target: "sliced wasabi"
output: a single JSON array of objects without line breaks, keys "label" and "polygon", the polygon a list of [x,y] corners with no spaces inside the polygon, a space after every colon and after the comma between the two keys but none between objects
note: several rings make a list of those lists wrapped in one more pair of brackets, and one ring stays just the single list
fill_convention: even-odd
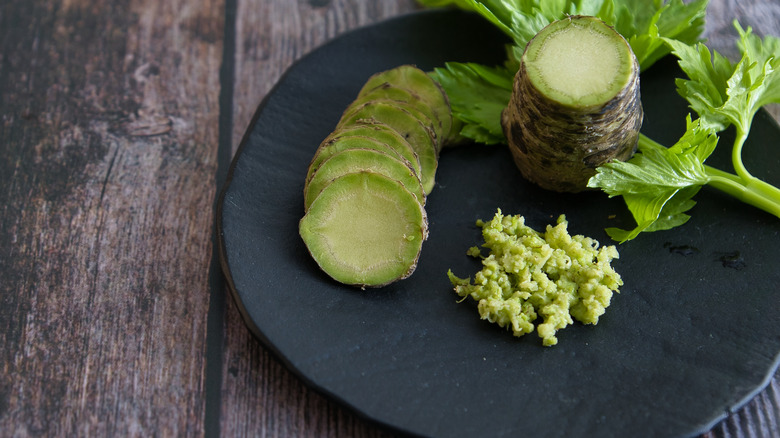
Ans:
[{"label": "sliced wasabi", "polygon": [[406,110],[386,101],[371,101],[354,109],[342,118],[336,129],[341,129],[354,123],[372,123],[376,122],[383,123],[393,128],[412,145],[419,159],[421,167],[421,180],[427,196],[432,190],[435,183],[435,175],[438,164],[438,150],[435,135],[431,129],[427,127],[416,117]]},{"label": "sliced wasabi", "polygon": [[419,159],[414,149],[405,138],[394,129],[384,123],[374,122],[372,123],[354,123],[337,130],[332,133],[328,138],[332,140],[348,137],[367,137],[391,147],[401,156],[409,162],[417,175],[421,175],[421,169]]},{"label": "sliced wasabi", "polygon": [[439,116],[443,131],[442,143],[446,142],[451,136],[453,119],[449,100],[438,82],[425,72],[413,65],[404,65],[378,73],[369,78],[359,93],[359,96],[369,93],[384,84],[390,84],[396,87],[411,90]]},{"label": "sliced wasabi", "polygon": [[415,270],[420,251],[429,230],[424,207],[427,195],[433,190],[442,138],[451,137],[453,119],[448,100],[439,85],[424,72],[412,66],[402,66],[374,76],[363,87],[360,94],[344,111],[341,118],[329,136],[321,142],[310,163],[304,184],[304,200],[305,214],[299,224],[299,232],[309,252],[322,270],[341,283],[363,287],[381,286],[408,277]]},{"label": "sliced wasabi", "polygon": [[414,166],[409,162],[392,146],[370,137],[360,136],[339,136],[327,139],[318,148],[309,166],[306,181],[306,185],[322,163],[332,156],[345,150],[354,149],[372,149],[390,155],[410,166]]},{"label": "sliced wasabi", "polygon": [[[374,100],[400,102],[403,104],[402,108],[411,108],[414,112],[418,112],[423,114],[427,120],[423,119],[423,123],[426,123],[429,119],[432,123],[432,127],[437,137],[439,146],[441,147],[441,139],[448,134],[452,125],[451,121],[447,124],[446,133],[443,117],[440,113],[444,109],[432,107],[429,103],[425,101],[414,91],[397,86],[390,83],[383,83],[383,84],[360,95],[352,105],[355,106]],[[447,114],[451,114],[450,109],[446,108]]]},{"label": "sliced wasabi", "polygon": [[409,276],[415,271],[423,242],[427,235],[427,219],[424,210],[414,195],[404,188],[402,184],[383,175],[367,172],[345,174],[328,184],[310,206],[299,225],[299,232],[313,258],[322,270],[335,280],[345,284],[363,287],[378,287]]},{"label": "sliced wasabi", "polygon": [[[390,105],[401,109],[415,117],[429,132],[438,150],[439,150],[439,130],[436,122],[430,112],[421,110],[419,105],[399,100],[390,99],[385,97],[378,96],[370,99],[357,99],[345,110],[341,120],[355,120],[352,113],[360,112],[365,115],[365,109],[374,107],[378,104]],[[340,122],[339,126],[343,125]]]},{"label": "sliced wasabi", "polygon": [[420,179],[411,167],[394,157],[382,152],[370,149],[348,149],[333,155],[322,163],[307,184],[304,193],[305,208],[308,209],[312,202],[327,185],[337,178],[348,173],[369,172],[380,174],[399,182],[410,192],[414,195],[420,204],[424,205],[425,197]]}]

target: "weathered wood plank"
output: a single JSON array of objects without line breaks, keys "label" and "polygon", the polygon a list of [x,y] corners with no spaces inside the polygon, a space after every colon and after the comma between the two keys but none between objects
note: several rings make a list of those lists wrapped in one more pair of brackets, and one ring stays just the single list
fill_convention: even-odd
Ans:
[{"label": "weathered wood plank", "polygon": [[163,1],[143,0],[7,0],[0,8],[0,165],[0,429],[4,435],[101,436],[199,434],[202,429],[205,326],[208,298],[208,273],[216,161],[219,76],[224,18],[222,0]]}]

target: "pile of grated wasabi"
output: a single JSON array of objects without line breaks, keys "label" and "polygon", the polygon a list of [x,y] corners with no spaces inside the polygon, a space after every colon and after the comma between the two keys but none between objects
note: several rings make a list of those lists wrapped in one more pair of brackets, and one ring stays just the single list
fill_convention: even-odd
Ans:
[{"label": "pile of grated wasabi", "polygon": [[[455,276],[450,269],[448,276],[457,294],[465,299],[470,296],[478,302],[478,310],[481,318],[511,330],[515,336],[522,336],[536,330],[545,347],[557,344],[556,332],[573,323],[573,318],[584,324],[596,324],[609,305],[613,294],[623,284],[620,276],[609,264],[620,256],[614,246],[599,247],[599,241],[581,235],[569,236],[565,215],[559,216],[556,226],[548,225],[543,234],[526,226],[523,216],[504,216],[500,209],[490,222],[478,221],[485,242],[482,246],[490,251],[488,257],[482,257],[480,248],[474,246],[467,251],[469,255],[482,258],[483,268],[475,275],[473,283],[470,278],[463,279]],[[539,318],[542,322],[534,325]]]}]

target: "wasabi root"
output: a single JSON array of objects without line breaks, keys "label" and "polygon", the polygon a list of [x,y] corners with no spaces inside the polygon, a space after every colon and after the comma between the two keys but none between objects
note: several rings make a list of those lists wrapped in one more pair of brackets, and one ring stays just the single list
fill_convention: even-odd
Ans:
[{"label": "wasabi root", "polygon": [[578,192],[587,188],[588,181],[596,172],[596,167],[613,160],[625,161],[635,153],[643,117],[639,85],[639,65],[629,45],[623,37],[596,17],[571,16],[552,23],[540,31],[527,45],[514,81],[513,93],[509,104],[502,114],[502,125],[516,164],[525,178],[546,189],[559,192]]}]

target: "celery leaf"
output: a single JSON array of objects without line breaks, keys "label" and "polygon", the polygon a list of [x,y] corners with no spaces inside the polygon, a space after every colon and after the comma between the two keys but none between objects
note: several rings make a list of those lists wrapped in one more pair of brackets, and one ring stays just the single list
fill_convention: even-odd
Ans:
[{"label": "celery leaf", "polygon": [[740,35],[738,42],[742,57],[736,64],[732,64],[728,59],[716,52],[712,52],[704,45],[700,43],[692,46],[673,40],[665,40],[679,59],[679,64],[687,77],[678,79],[677,84],[679,94],[688,100],[691,107],[703,121],[703,125],[720,132],[733,124],[744,134],[749,130],[753,117],[759,108],[769,103],[780,103],[780,38],[768,36],[762,41],[759,37],[753,34],[750,28],[744,30],[735,22],[736,27]]},{"label": "celery leaf", "polygon": [[637,225],[634,230],[607,229],[608,234],[614,239],[622,242],[632,239],[642,232],[669,229],[687,222],[689,216],[684,213],[695,205],[692,198],[702,186],[711,181],[703,162],[713,152],[718,137],[700,126],[699,120],[693,121],[688,117],[688,127],[685,133],[676,144],[668,149],[644,137],[640,141],[640,151],[628,162],[615,161],[599,167],[595,176],[589,180],[588,186],[601,189],[611,197],[622,196]]},{"label": "celery leaf", "polygon": [[453,113],[464,125],[460,133],[464,137],[468,138],[480,143],[489,144],[504,143],[505,139],[501,125],[501,113],[508,104],[512,93],[512,74],[504,67],[488,67],[472,63],[453,63],[445,63],[445,68],[437,68],[431,74],[434,79],[438,81],[447,92]]}]

